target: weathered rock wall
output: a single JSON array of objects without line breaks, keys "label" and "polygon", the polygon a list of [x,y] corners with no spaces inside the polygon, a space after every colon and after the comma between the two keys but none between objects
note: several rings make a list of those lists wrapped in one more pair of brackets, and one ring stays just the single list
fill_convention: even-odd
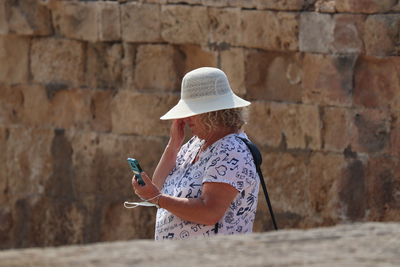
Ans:
[{"label": "weathered rock wall", "polygon": [[[253,0],[243,1],[213,0],[80,1],[0,0],[0,248],[56,245],[152,237],[155,211],[151,209],[124,210],[122,201],[135,199],[130,190],[130,172],[125,160],[129,156],[138,158],[149,173],[153,171],[167,140],[169,124],[157,119],[179,99],[180,80],[187,71],[200,66],[214,66],[222,68],[228,75],[235,92],[253,102],[249,110],[248,135],[261,147],[264,157],[263,169],[279,225],[283,228],[306,228],[352,221],[400,221],[400,174],[399,170],[400,132],[400,70],[399,43],[400,5],[397,0]],[[256,225],[256,231],[267,231],[271,226],[265,203],[261,201]]]}]

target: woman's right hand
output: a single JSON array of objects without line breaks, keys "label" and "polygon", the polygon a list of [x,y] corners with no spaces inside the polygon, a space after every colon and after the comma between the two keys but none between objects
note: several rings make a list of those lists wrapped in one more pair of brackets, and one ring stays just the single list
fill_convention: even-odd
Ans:
[{"label": "woman's right hand", "polygon": [[177,119],[173,121],[170,130],[170,138],[169,143],[168,145],[177,150],[181,147],[184,140],[185,134],[184,130],[185,124],[185,123],[184,119]]}]

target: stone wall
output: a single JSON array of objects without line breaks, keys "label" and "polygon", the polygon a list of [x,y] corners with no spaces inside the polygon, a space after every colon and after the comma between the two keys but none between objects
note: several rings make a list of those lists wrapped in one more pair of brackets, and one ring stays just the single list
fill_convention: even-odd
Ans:
[{"label": "stone wall", "polygon": [[[252,102],[246,131],[262,150],[264,158],[263,167],[279,226],[283,228],[305,228],[357,221],[400,221],[400,119],[400,70],[399,43],[400,5],[397,0],[186,0],[98,1],[0,0],[0,248],[57,245],[152,237],[155,209],[124,210],[122,201],[135,199],[130,188],[130,172],[125,159],[129,156],[138,158],[147,172],[152,173],[168,138],[169,123],[157,119],[179,100],[180,80],[186,72],[201,65],[221,67],[231,79],[231,84],[236,93]],[[265,203],[262,199],[255,227],[256,231],[271,230],[271,225]]]}]

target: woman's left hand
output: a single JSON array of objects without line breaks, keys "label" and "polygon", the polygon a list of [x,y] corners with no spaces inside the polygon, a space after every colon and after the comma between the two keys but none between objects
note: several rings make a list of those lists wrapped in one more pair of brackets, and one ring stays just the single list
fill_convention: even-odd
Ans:
[{"label": "woman's left hand", "polygon": [[132,181],[132,186],[135,193],[137,195],[142,199],[144,200],[148,200],[154,198],[160,194],[160,192],[158,188],[154,185],[152,181],[145,172],[142,172],[141,175],[144,181],[145,185],[140,185],[134,175]]}]

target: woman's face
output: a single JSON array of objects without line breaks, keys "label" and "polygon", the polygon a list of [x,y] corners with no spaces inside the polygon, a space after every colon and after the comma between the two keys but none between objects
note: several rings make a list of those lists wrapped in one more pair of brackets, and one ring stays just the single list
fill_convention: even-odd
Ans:
[{"label": "woman's face", "polygon": [[207,136],[207,130],[205,126],[201,120],[200,115],[196,115],[194,116],[188,117],[184,119],[186,124],[189,126],[192,132],[192,134],[197,136],[202,139]]}]

